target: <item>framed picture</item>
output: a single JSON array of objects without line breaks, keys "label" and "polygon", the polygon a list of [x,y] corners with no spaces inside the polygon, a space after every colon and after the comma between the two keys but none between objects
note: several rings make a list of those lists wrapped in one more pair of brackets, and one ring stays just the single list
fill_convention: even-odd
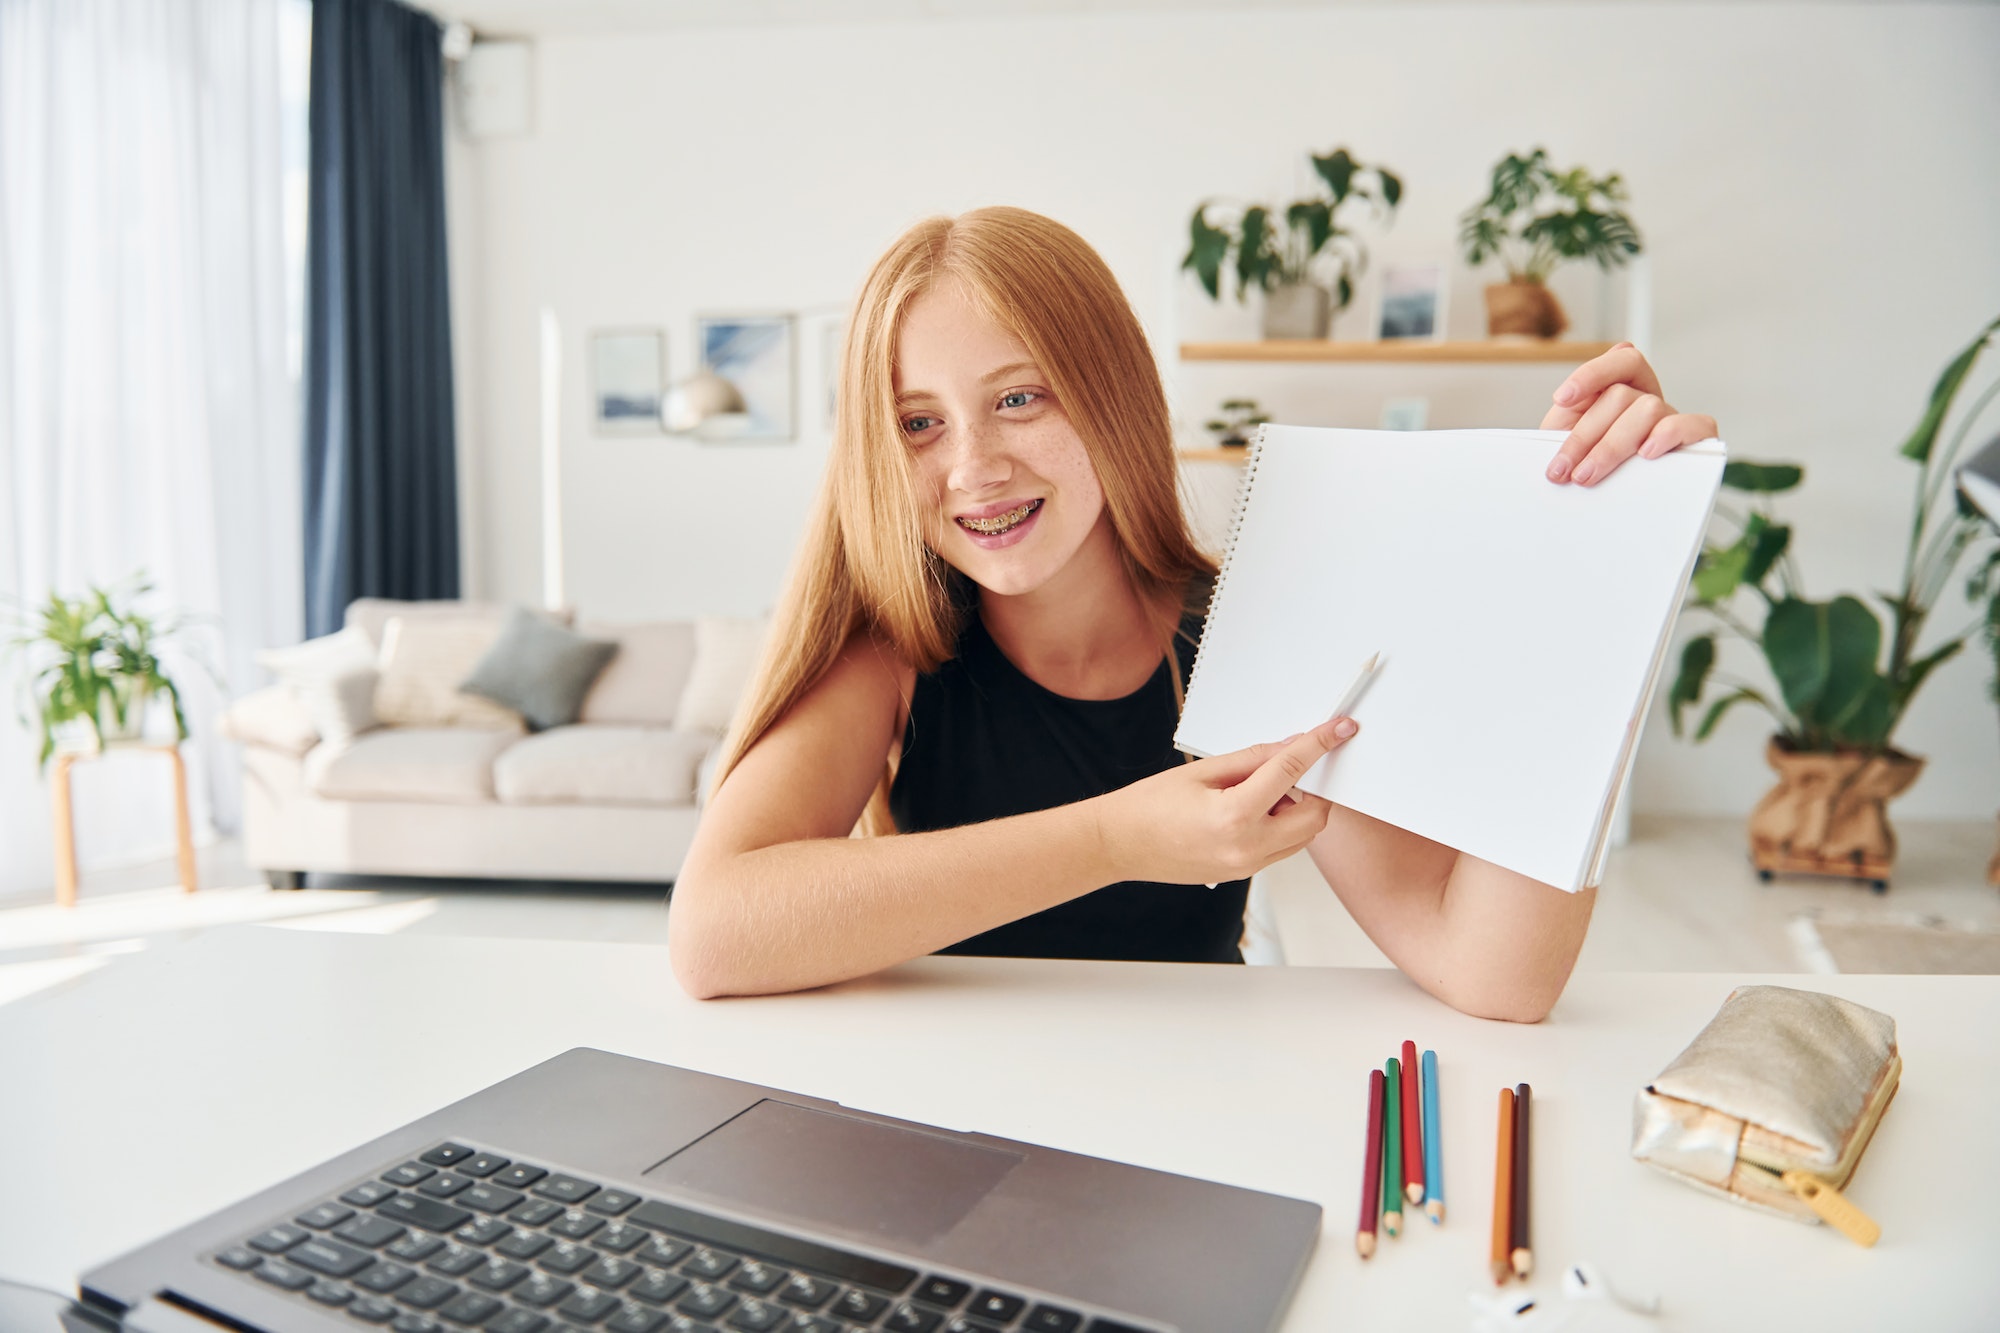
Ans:
[{"label": "framed picture", "polygon": [[661,400],[665,385],[665,335],[658,329],[630,329],[593,332],[590,338],[590,365],[593,432],[600,435],[648,435],[664,433],[660,419]]},{"label": "framed picture", "polygon": [[1407,265],[1385,267],[1380,295],[1377,337],[1383,340],[1442,340],[1445,320],[1446,269],[1441,265]]},{"label": "framed picture", "polygon": [[788,441],[795,438],[795,323],[791,315],[698,315],[696,331],[701,366],[733,384],[744,399],[746,415],[740,427],[729,432],[731,441]]},{"label": "framed picture", "polygon": [[834,430],[837,419],[838,396],[844,331],[844,318],[835,318],[823,323],[820,333],[823,388],[824,425],[829,435]]}]

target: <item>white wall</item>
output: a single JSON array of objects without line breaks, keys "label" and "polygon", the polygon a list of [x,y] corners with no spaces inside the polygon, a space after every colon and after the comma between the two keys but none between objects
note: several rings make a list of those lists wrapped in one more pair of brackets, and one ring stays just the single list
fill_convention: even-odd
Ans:
[{"label": "white wall", "polygon": [[[593,615],[754,611],[773,600],[824,457],[817,337],[802,340],[801,441],[785,447],[591,439],[580,359],[591,327],[664,326],[676,375],[689,371],[695,311],[798,310],[845,302],[875,255],[913,218],[1002,201],[1045,211],[1075,227],[1105,254],[1162,349],[1188,336],[1249,336],[1253,309],[1210,306],[1176,270],[1189,209],[1205,196],[1270,196],[1304,186],[1305,152],[1341,144],[1405,177],[1406,203],[1377,258],[1455,257],[1455,221],[1501,152],[1545,143],[1559,161],[1624,172],[1652,257],[1654,358],[1673,402],[1717,416],[1738,456],[1803,461],[1809,485],[1785,507],[1812,593],[1887,588],[1898,576],[1913,469],[1894,455],[1944,359],[2000,308],[2000,10],[1962,6],[1632,4],[1057,16],[552,37],[537,44],[534,132],[469,147],[455,197],[478,216],[455,270],[477,322],[458,336],[471,387],[468,493],[473,584],[490,596],[538,597],[535,311],[546,302],[562,318],[566,344],[564,478],[570,598]],[[1169,380],[1193,436],[1216,398],[1248,388],[1290,420],[1374,424],[1384,397],[1430,393],[1433,425],[1537,424],[1555,369],[1177,368],[1167,354]],[[2000,803],[2000,726],[1981,692],[1988,665],[1970,654],[1937,673],[1899,734],[1932,768],[1897,809],[1907,816],[1985,817]],[[1641,810],[1742,812],[1765,787],[1758,720],[1744,713],[1699,749],[1650,731],[1634,789]],[[1481,281],[1459,265],[1451,329],[1476,336]],[[1582,334],[1592,334],[1597,284],[1587,271],[1562,279]]]}]

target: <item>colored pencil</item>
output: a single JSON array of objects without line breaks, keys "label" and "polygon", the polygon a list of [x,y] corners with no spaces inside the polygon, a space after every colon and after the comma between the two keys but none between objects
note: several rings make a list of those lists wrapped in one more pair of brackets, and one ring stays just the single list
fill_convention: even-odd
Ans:
[{"label": "colored pencil", "polygon": [[1426,1211],[1433,1224],[1442,1224],[1445,1214],[1441,1162],[1440,1114],[1436,1052],[1428,1049],[1422,1053],[1421,1066],[1422,1100],[1422,1132],[1426,1196]]},{"label": "colored pencil", "polygon": [[1529,1194],[1531,1158],[1530,1154],[1531,1090],[1527,1083],[1519,1083],[1515,1089],[1511,1183],[1513,1196],[1511,1230],[1511,1266],[1517,1275],[1526,1278],[1532,1272],[1532,1252],[1529,1229],[1530,1219]]},{"label": "colored pencil", "polygon": [[1408,1202],[1414,1206],[1423,1203],[1425,1196],[1424,1152],[1421,1128],[1421,1102],[1418,1083],[1418,1057],[1413,1041],[1405,1040],[1402,1044],[1401,1068],[1402,1086],[1403,1155],[1404,1160],[1403,1185]]},{"label": "colored pencil", "polygon": [[1512,1211],[1511,1175],[1513,1156],[1513,1123],[1514,1093],[1504,1088],[1500,1091],[1498,1107],[1496,1164],[1490,1270],[1496,1284],[1503,1284],[1511,1274],[1510,1260]]},{"label": "colored pencil", "polygon": [[1382,1230],[1391,1238],[1399,1236],[1402,1223],[1403,1195],[1402,1180],[1401,1109],[1401,1084],[1398,1060],[1391,1056],[1384,1073],[1385,1093],[1384,1124],[1384,1163],[1381,1181],[1381,1195],[1383,1202]]},{"label": "colored pencil", "polygon": [[1376,1250],[1378,1221],[1381,1199],[1381,1174],[1383,1151],[1384,1075],[1382,1071],[1371,1069],[1369,1077],[1369,1102],[1363,1184],[1356,1246],[1361,1259],[1370,1258]]}]

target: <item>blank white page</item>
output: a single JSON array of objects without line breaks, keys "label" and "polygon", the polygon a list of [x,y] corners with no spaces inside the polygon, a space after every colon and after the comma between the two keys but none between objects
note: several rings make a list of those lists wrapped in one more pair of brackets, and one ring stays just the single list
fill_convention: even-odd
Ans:
[{"label": "blank white page", "polygon": [[1298,784],[1309,792],[1571,892],[1585,884],[1704,530],[1726,459],[1719,439],[1653,460],[1634,459],[1594,488],[1549,483],[1544,469],[1565,435],[1539,431],[1392,432],[1268,426],[1257,443],[1175,743],[1192,754],[1213,755],[1287,737],[1325,720],[1370,654],[1384,654],[1379,671],[1353,712],[1362,730]]}]

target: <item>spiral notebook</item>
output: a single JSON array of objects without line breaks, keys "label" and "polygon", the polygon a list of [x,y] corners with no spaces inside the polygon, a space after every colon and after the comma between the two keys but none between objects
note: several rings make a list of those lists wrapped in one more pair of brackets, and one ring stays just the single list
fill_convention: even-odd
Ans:
[{"label": "spiral notebook", "polygon": [[1382,663],[1353,712],[1363,730],[1297,784],[1304,790],[1570,892],[1598,882],[1612,811],[1633,755],[1721,477],[1726,447],[1717,439],[1625,466],[1594,488],[1550,484],[1543,475],[1562,432],[1499,430],[1400,432],[1266,426],[1251,447],[1223,564],[1175,740],[1181,750],[1205,757],[1284,738],[1324,720],[1365,661],[1379,651]]}]

